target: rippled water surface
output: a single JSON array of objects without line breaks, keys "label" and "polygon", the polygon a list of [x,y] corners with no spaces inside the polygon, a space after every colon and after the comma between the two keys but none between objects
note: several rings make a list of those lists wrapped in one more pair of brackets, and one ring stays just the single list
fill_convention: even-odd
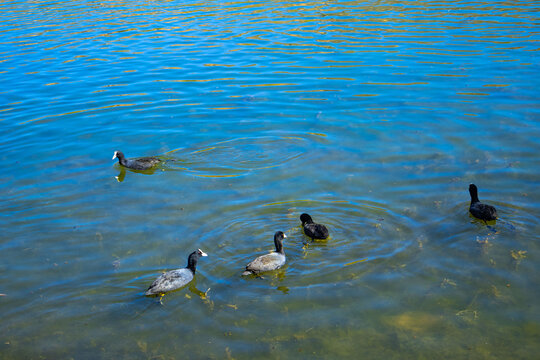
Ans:
[{"label": "rippled water surface", "polygon": [[[540,352],[540,224],[539,3],[534,1],[198,1],[8,1],[0,1],[0,225],[0,358],[153,359],[365,358],[370,359],[533,359]],[[185,266],[188,254],[199,247],[210,255],[200,260],[194,283],[159,300],[143,296],[145,289],[163,271]],[[287,266],[258,278],[241,276],[245,263],[273,249],[273,233],[286,231]],[[480,188],[480,199],[497,207],[501,219],[488,225],[468,215],[468,184],[473,182]],[[131,157],[154,155],[164,160],[158,168],[145,172],[126,170],[110,159],[116,149]],[[305,211],[330,228],[331,238],[311,243],[302,233],[299,217]]]}]

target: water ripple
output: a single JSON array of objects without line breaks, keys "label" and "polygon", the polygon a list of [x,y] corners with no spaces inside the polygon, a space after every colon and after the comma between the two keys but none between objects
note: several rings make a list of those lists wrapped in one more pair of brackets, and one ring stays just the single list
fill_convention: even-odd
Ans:
[{"label": "water ripple", "polygon": [[[294,357],[349,358],[360,350],[365,358],[525,358],[537,353],[538,267],[539,197],[537,193],[540,131],[538,125],[538,5],[531,1],[504,2],[396,1],[228,1],[7,1],[0,2],[0,150],[2,199],[0,253],[1,354],[7,358],[61,358],[76,357],[175,358],[184,353],[196,358],[273,358]],[[163,306],[141,294],[158,272],[186,265],[186,255],[199,246],[210,254],[198,267],[195,289],[187,288],[165,297]],[[260,279],[239,276],[248,260],[273,249],[272,236],[276,230],[286,231],[287,266]],[[468,183],[478,183],[484,199],[498,207],[502,219],[490,228],[468,216]],[[159,156],[168,161],[148,176],[121,168],[109,159],[116,148],[131,156]],[[330,227],[331,239],[307,244],[298,217],[303,211]]]}]

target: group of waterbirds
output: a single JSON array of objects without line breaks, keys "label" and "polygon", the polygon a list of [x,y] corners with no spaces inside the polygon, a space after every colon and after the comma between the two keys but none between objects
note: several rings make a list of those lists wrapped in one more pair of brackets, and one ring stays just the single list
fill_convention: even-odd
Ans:
[{"label": "group of waterbirds", "polygon": [[[188,263],[185,268],[168,271],[157,277],[144,294],[148,296],[157,295],[162,296],[166,293],[180,288],[188,284],[193,280],[199,258],[207,256],[200,248],[188,255]],[[277,231],[274,236],[275,251],[258,257],[247,264],[242,275],[259,275],[260,273],[280,269],[286,262],[286,258],[283,246],[283,239],[287,237],[282,231]],[[469,191],[471,199],[469,210],[474,217],[484,221],[484,222],[496,220],[498,216],[495,207],[480,202],[478,196],[478,187],[474,184],[469,184]],[[303,213],[300,217],[304,234],[313,240],[323,240],[329,238],[329,231],[325,225],[315,223],[309,214]],[[132,159],[127,159],[121,151],[115,151],[113,159],[118,158],[119,163],[123,166],[137,170],[145,170],[152,169],[161,161],[157,158],[153,157],[147,157]]]},{"label": "group of waterbirds", "polygon": [[[192,281],[196,272],[197,263],[200,257],[209,256],[199,248],[188,256],[188,263],[186,267],[169,271],[162,274],[157,278],[153,282],[145,293],[148,296],[159,295],[160,299],[166,293],[180,288],[186,285]],[[283,231],[277,231],[274,236],[275,251],[264,255],[259,256],[247,264],[242,275],[259,275],[260,273],[280,269],[286,262],[286,258],[283,246],[283,240],[287,237]],[[305,234],[313,240],[317,239],[322,240],[328,238],[329,234],[328,229],[324,225],[314,223],[310,215],[305,213],[300,216]]]}]

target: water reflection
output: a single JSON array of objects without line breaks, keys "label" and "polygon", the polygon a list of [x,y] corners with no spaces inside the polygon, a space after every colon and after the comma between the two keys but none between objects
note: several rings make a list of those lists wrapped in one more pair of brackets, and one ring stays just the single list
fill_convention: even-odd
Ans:
[{"label": "water reflection", "polygon": [[251,274],[247,276],[242,276],[243,278],[250,279],[256,279],[260,280],[279,291],[286,295],[290,292],[290,288],[282,284],[286,281],[288,264],[285,264],[284,266],[276,270],[264,272],[257,274]]},{"label": "water reflection", "polygon": [[118,175],[115,177],[118,182],[123,182],[126,174],[126,171],[124,167],[120,167],[120,171]]},{"label": "water reflection", "polygon": [[[156,169],[142,170],[126,169],[125,167],[121,166],[117,166],[115,167],[119,168],[119,172],[117,176],[115,176],[116,180],[119,182],[123,182],[125,178],[127,170],[128,171],[132,173],[135,173],[147,175],[151,175],[155,173]],[[160,171],[164,171],[161,168]]]},{"label": "water reflection", "polygon": [[[178,298],[182,298],[181,292],[185,293],[183,297],[188,301],[192,299],[192,296],[185,292],[186,287],[194,297],[200,299],[202,304],[206,305],[211,309],[213,309],[214,305],[212,300],[209,297],[210,287],[205,291],[199,290],[196,286],[196,277],[188,284],[181,288],[169,292],[162,297],[158,295],[150,296],[144,296],[144,293],[133,300],[129,310],[133,311],[132,318],[137,319],[143,317],[148,311],[152,312],[162,308],[176,304],[180,301]],[[151,299],[151,302],[143,301],[145,299]],[[169,304],[169,299],[171,299],[171,304]],[[174,301],[170,298],[175,298]]]}]

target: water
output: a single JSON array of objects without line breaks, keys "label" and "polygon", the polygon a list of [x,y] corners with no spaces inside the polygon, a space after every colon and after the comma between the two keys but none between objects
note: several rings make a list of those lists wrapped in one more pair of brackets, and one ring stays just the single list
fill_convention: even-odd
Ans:
[{"label": "water", "polygon": [[[3,168],[0,185],[2,203],[0,249],[0,358],[116,359],[121,358],[342,358],[481,359],[535,358],[540,348],[539,264],[540,198],[538,194],[540,137],[538,102],[538,3],[529,0],[516,2],[284,1],[267,2],[5,1],[0,4],[0,160]],[[210,255],[200,260],[194,285],[164,296],[163,304],[142,294],[159,272],[185,266],[187,255],[198,247]],[[244,265],[256,256],[271,250],[273,234],[278,230],[286,231],[287,266],[260,279],[240,277]],[[468,187],[473,181],[480,188],[480,199],[497,207],[501,220],[489,226],[468,216]],[[155,171],[143,173],[122,169],[111,158],[116,149],[130,157],[156,155],[167,161]],[[331,239],[306,245],[298,217],[305,211],[330,228]]]}]

